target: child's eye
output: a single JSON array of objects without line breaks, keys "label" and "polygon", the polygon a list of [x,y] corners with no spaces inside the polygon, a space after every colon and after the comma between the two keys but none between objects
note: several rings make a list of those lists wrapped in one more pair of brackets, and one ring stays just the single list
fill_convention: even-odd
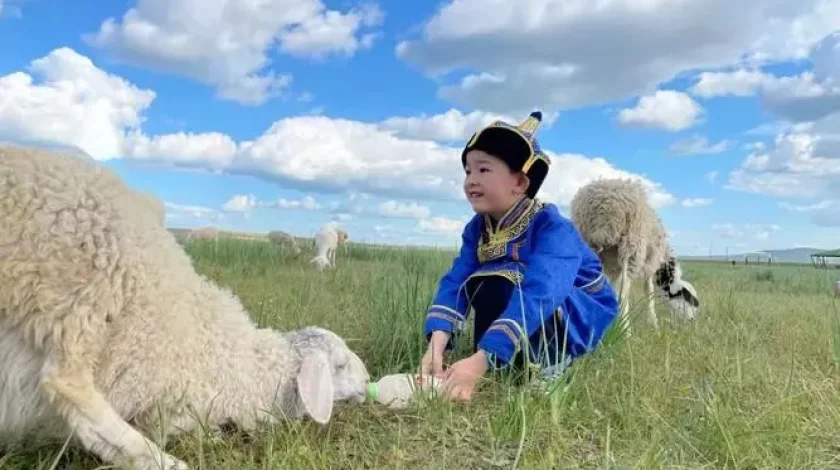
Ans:
[{"label": "child's eye", "polygon": [[491,170],[488,168],[481,168],[478,170],[482,173],[488,172]]}]

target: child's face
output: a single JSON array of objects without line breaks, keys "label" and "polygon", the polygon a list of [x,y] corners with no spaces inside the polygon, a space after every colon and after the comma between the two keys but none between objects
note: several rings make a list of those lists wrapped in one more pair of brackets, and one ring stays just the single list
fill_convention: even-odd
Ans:
[{"label": "child's face", "polygon": [[516,201],[525,193],[528,183],[527,177],[521,172],[511,172],[510,168],[501,159],[480,150],[472,150],[467,153],[463,190],[474,211],[481,214],[488,214],[497,219],[501,218]]}]

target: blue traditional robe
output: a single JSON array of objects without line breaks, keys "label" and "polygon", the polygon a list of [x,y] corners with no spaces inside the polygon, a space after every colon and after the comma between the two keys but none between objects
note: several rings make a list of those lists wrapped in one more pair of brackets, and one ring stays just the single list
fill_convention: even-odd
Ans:
[{"label": "blue traditional robe", "polygon": [[[450,269],[442,278],[426,317],[425,332],[427,340],[436,329],[454,333],[469,315],[469,302],[464,287],[469,280],[482,276],[501,276],[515,284],[506,309],[488,328],[478,344],[492,359],[491,366],[504,368],[523,347],[523,342],[529,342],[529,361],[547,366],[557,365],[558,361],[568,361],[593,350],[618,315],[618,302],[614,291],[604,275],[600,259],[583,240],[573,223],[561,214],[555,205],[524,197],[514,205],[495,227],[488,215],[476,215],[466,225],[462,235],[462,246]],[[562,331],[544,331],[553,315],[558,315]],[[452,347],[451,339],[447,349]]]}]

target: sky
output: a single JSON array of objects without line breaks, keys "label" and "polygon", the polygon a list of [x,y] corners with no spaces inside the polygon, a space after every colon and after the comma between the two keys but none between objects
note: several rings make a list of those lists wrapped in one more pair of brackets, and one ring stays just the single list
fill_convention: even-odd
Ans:
[{"label": "sky", "polygon": [[798,247],[840,248],[840,0],[413,0],[74,0],[0,0],[0,141],[52,146],[85,154],[117,172],[130,186],[156,194],[165,204],[167,227],[211,227],[252,232],[279,230],[310,237],[326,222],[339,221],[355,241],[454,247],[471,212],[461,190],[460,151],[471,134],[496,119],[518,123],[537,108],[546,116],[537,136],[553,163],[538,198],[557,204],[564,215],[577,188],[599,177],[640,178],[668,231],[677,255],[717,254]]}]

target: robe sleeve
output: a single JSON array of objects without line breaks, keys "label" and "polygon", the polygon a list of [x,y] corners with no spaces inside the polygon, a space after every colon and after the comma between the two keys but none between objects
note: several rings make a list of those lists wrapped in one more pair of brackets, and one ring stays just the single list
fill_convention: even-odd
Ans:
[{"label": "robe sleeve", "polygon": [[574,227],[571,223],[555,217],[548,217],[535,222],[539,224],[535,235],[533,253],[527,266],[523,268],[523,280],[513,291],[507,307],[500,317],[489,326],[478,345],[488,356],[491,367],[505,367],[522,347],[529,344],[528,340],[546,321],[550,319],[572,291],[578,270],[583,260],[583,251],[578,240],[574,235]]},{"label": "robe sleeve", "polygon": [[[437,292],[430,307],[428,308],[424,328],[427,342],[434,331],[444,331],[452,333],[458,324],[465,321],[468,315],[468,306],[466,302],[460,302],[462,285],[478,266],[477,249],[481,229],[476,217],[471,222],[467,224],[462,234],[462,244],[459,255],[455,259],[447,273],[440,280]],[[454,346],[451,337],[446,349],[450,349]]]}]

